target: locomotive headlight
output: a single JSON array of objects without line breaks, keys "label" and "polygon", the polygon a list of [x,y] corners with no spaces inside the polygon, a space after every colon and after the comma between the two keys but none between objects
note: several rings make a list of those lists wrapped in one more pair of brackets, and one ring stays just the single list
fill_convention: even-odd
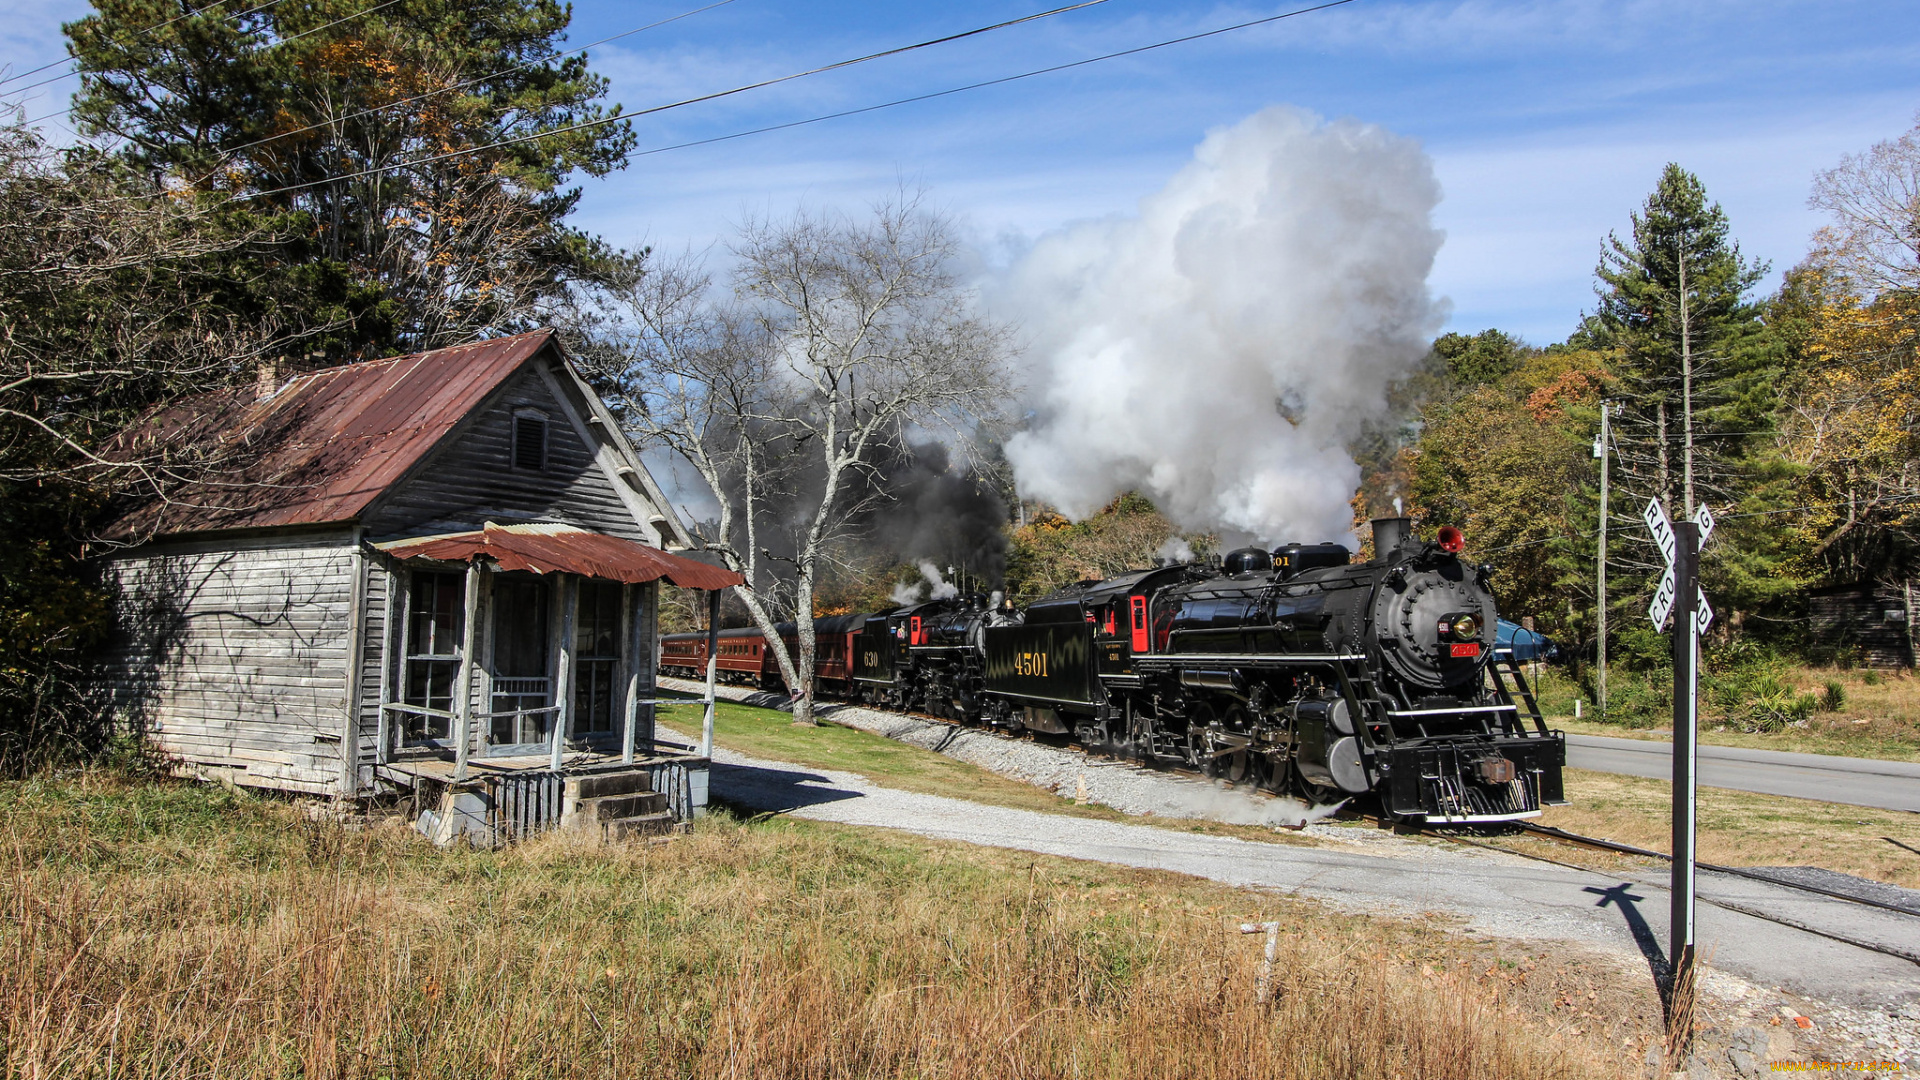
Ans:
[{"label": "locomotive headlight", "polygon": [[1456,638],[1465,641],[1475,639],[1481,626],[1474,615],[1462,615],[1454,621],[1452,631]]}]

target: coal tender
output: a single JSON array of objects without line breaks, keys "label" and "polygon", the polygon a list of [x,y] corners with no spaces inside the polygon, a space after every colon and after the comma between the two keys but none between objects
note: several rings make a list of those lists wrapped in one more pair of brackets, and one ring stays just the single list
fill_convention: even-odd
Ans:
[{"label": "coal tender", "polygon": [[[1216,567],[1178,564],[1062,589],[1009,618],[966,612],[961,640],[943,641],[943,687],[968,691],[943,696],[1001,727],[1071,734],[1093,750],[1193,766],[1229,781],[1299,794],[1322,805],[1375,792],[1385,815],[1437,823],[1499,822],[1538,816],[1543,805],[1563,802],[1564,737],[1546,728],[1518,666],[1494,653],[1497,614],[1486,568],[1461,560],[1462,534],[1446,527],[1430,542],[1415,537],[1405,517],[1375,521],[1376,559],[1354,564],[1346,547],[1330,544],[1238,549]],[[985,654],[977,682],[964,655],[971,643]]]}]

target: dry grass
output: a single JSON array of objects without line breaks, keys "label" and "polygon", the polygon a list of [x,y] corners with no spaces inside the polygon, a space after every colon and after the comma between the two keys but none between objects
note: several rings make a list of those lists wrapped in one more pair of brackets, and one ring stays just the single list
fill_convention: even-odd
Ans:
[{"label": "dry grass", "polygon": [[[1920,761],[1920,681],[1910,672],[1888,673],[1854,669],[1799,667],[1788,668],[1787,681],[1797,693],[1824,696],[1828,682],[1839,684],[1844,702],[1839,710],[1816,709],[1802,725],[1790,725],[1776,732],[1748,732],[1708,717],[1702,723],[1702,743],[1784,751],[1911,761]],[[1596,721],[1591,700],[1586,701],[1583,720],[1572,719],[1573,700],[1580,692],[1573,682],[1549,670],[1541,681],[1541,706],[1551,725],[1573,733],[1626,738],[1670,739],[1671,724],[1662,722],[1649,729],[1635,729],[1622,724]]]},{"label": "dry grass", "polygon": [[[1488,958],[1488,947],[1409,924],[1332,915],[1314,906],[1176,877],[781,819],[753,825],[710,819],[683,841],[618,849],[584,848],[556,838],[497,853],[435,851],[395,825],[353,831],[307,820],[292,807],[189,786],[96,777],[7,785],[0,834],[0,1048],[11,1076],[365,1077],[1254,1077],[1544,1078],[1622,1074],[1638,1053],[1602,1024],[1591,992],[1559,984],[1564,965],[1529,956]],[[1263,937],[1238,934],[1238,923],[1273,919],[1285,927],[1270,994],[1254,993]]]},{"label": "dry grass", "polygon": [[[1703,787],[1699,790],[1698,857],[1703,861],[1732,866],[1811,865],[1913,888],[1920,888],[1920,815]],[[1541,824],[1663,852],[1671,851],[1670,784],[1665,781],[1568,769],[1565,774],[1569,806],[1546,808]],[[1592,853],[1582,853],[1581,860],[1592,860]]]}]

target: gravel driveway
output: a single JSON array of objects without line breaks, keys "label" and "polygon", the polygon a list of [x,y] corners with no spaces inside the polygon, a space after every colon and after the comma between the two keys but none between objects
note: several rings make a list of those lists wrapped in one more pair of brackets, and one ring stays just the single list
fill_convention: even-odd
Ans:
[{"label": "gravel driveway", "polygon": [[[898,829],[930,837],[1194,875],[1238,886],[1296,894],[1354,912],[1447,916],[1474,932],[1509,938],[1574,941],[1610,952],[1644,973],[1657,960],[1666,940],[1668,893],[1654,881],[1609,876],[1357,825],[1317,822],[1272,843],[998,807],[880,787],[858,775],[751,758],[720,747],[711,779],[715,796],[741,808],[851,824]],[[1714,997],[1760,1006],[1781,991],[1830,1003],[1828,1024],[1855,1032],[1862,1047],[1920,1065],[1920,965],[1714,905],[1701,904],[1697,917],[1701,947],[1714,969],[1703,988]],[[1199,780],[1093,759],[1077,752],[869,709],[841,707],[829,714],[833,721],[913,743],[1072,796],[1084,789],[1086,798],[1132,813],[1256,822],[1296,820],[1302,808],[1284,800],[1250,801]],[[1807,916],[1813,926],[1838,917],[1858,921],[1849,934],[1912,944],[1917,919],[1839,903]],[[1756,909],[1804,899],[1760,882],[1743,882],[1740,900]],[[730,699],[752,699],[748,691],[722,688]],[[692,688],[694,684],[662,679],[666,689]]]}]

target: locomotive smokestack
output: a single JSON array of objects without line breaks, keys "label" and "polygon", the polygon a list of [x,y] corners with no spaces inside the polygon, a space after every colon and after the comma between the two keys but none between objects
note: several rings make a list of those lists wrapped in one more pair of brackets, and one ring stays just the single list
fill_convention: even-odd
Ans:
[{"label": "locomotive smokestack", "polygon": [[1398,548],[1411,536],[1411,519],[1407,517],[1387,517],[1375,519],[1371,522],[1374,547],[1374,559],[1376,563],[1388,561],[1393,551]]}]

